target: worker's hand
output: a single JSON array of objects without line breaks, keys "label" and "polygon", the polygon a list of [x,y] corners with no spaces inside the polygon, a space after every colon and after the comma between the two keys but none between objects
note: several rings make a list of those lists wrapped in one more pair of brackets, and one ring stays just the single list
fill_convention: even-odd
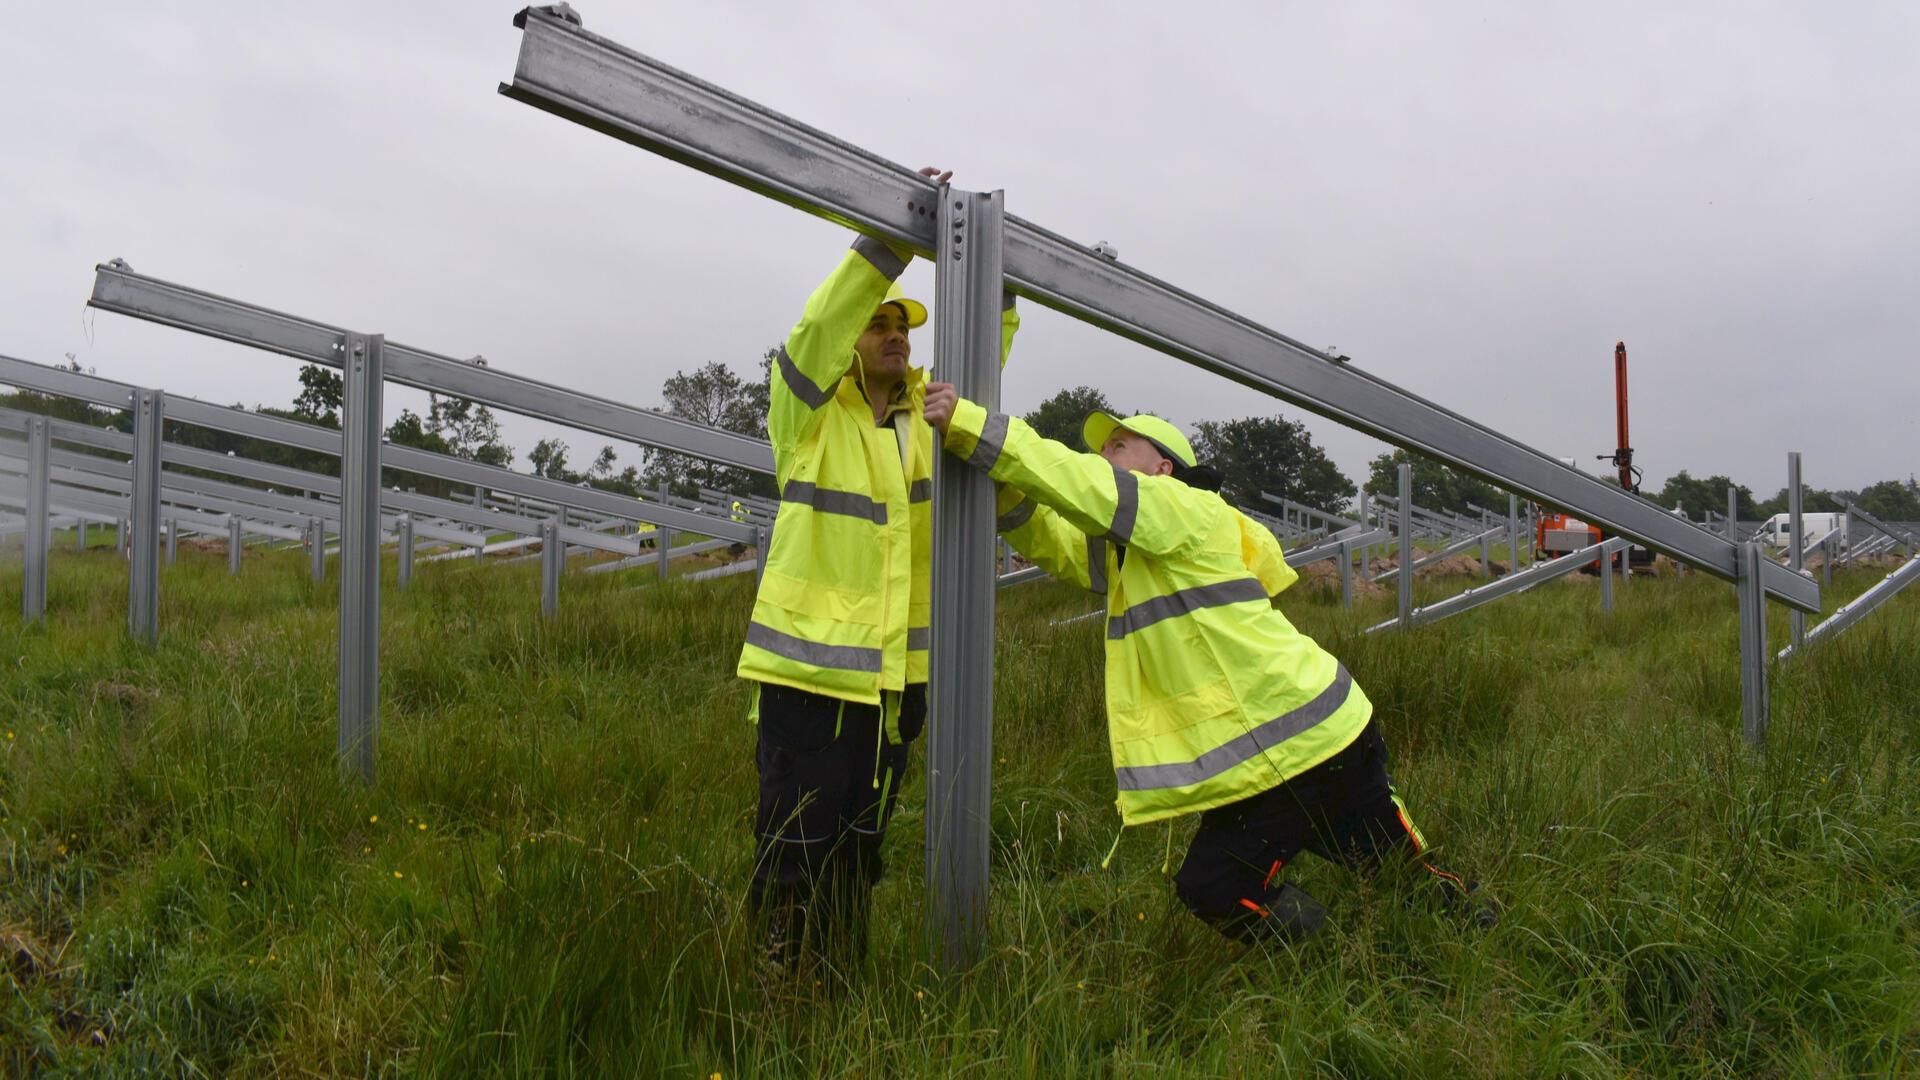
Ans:
[{"label": "worker's hand", "polygon": [[929,382],[925,396],[923,415],[927,422],[938,430],[944,440],[959,398],[952,384],[943,382]]},{"label": "worker's hand", "polygon": [[949,182],[953,174],[951,170],[943,170],[934,166],[929,166],[919,169],[919,175],[930,179],[937,183],[945,183]]}]

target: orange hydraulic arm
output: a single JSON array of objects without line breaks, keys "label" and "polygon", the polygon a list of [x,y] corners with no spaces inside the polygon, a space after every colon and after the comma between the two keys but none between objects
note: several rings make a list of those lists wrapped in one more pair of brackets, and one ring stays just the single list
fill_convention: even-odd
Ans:
[{"label": "orange hydraulic arm", "polygon": [[1615,353],[1615,378],[1617,421],[1617,436],[1616,451],[1611,455],[1602,455],[1600,460],[1609,460],[1617,467],[1620,486],[1625,490],[1638,492],[1638,470],[1633,467],[1629,431],[1627,368],[1626,348],[1623,342],[1617,342]]}]

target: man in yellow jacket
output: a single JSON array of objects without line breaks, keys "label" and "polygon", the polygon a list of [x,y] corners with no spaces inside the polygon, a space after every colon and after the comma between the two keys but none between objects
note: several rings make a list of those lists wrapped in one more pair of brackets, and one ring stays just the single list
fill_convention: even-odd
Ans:
[{"label": "man in yellow jacket", "polygon": [[936,382],[927,391],[925,416],[943,434],[944,448],[1001,483],[1000,531],[1014,547],[1053,575],[1107,595],[1105,702],[1123,826],[1201,812],[1201,823],[1175,879],[1178,894],[1190,911],[1228,936],[1244,940],[1309,934],[1323,923],[1326,908],[1283,878],[1283,870],[1302,849],[1353,866],[1375,866],[1390,850],[1402,849],[1484,924],[1494,919],[1492,910],[1467,900],[1470,885],[1424,858],[1427,845],[1391,786],[1385,746],[1366,696],[1338,661],[1292,625],[1270,600],[1297,578],[1270,532],[1228,505],[1178,429],[1159,417],[1090,415],[1082,434],[1091,454],[1042,438],[1020,421],[956,397],[950,385]]},{"label": "man in yellow jacket", "polygon": [[[808,945],[836,962],[856,962],[864,955],[871,888],[882,872],[879,851],[907,762],[908,746],[925,724],[930,615],[932,436],[923,416],[926,373],[911,364],[910,331],[926,322],[927,310],[895,285],[912,253],[862,236],[808,300],[801,318],[774,357],[768,421],[781,500],[737,671],[755,685],[759,795],[751,907],[767,921],[770,962],[789,967]],[[1003,359],[1019,320],[1010,302],[1003,313]]]}]

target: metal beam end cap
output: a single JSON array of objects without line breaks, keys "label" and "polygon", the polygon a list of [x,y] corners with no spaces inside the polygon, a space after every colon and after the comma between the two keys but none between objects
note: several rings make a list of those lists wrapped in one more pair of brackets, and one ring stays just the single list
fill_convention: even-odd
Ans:
[{"label": "metal beam end cap", "polygon": [[569,3],[561,2],[556,4],[531,6],[522,9],[513,17],[512,24],[517,29],[525,29],[528,13],[539,13],[584,29],[582,17]]}]

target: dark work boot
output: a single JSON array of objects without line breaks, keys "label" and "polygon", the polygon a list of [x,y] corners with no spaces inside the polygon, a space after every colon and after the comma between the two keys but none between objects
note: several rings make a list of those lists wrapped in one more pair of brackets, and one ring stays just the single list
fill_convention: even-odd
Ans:
[{"label": "dark work boot", "polygon": [[1329,911],[1307,892],[1290,883],[1283,883],[1266,906],[1269,914],[1262,924],[1289,941],[1301,941],[1319,932],[1325,923]]}]

